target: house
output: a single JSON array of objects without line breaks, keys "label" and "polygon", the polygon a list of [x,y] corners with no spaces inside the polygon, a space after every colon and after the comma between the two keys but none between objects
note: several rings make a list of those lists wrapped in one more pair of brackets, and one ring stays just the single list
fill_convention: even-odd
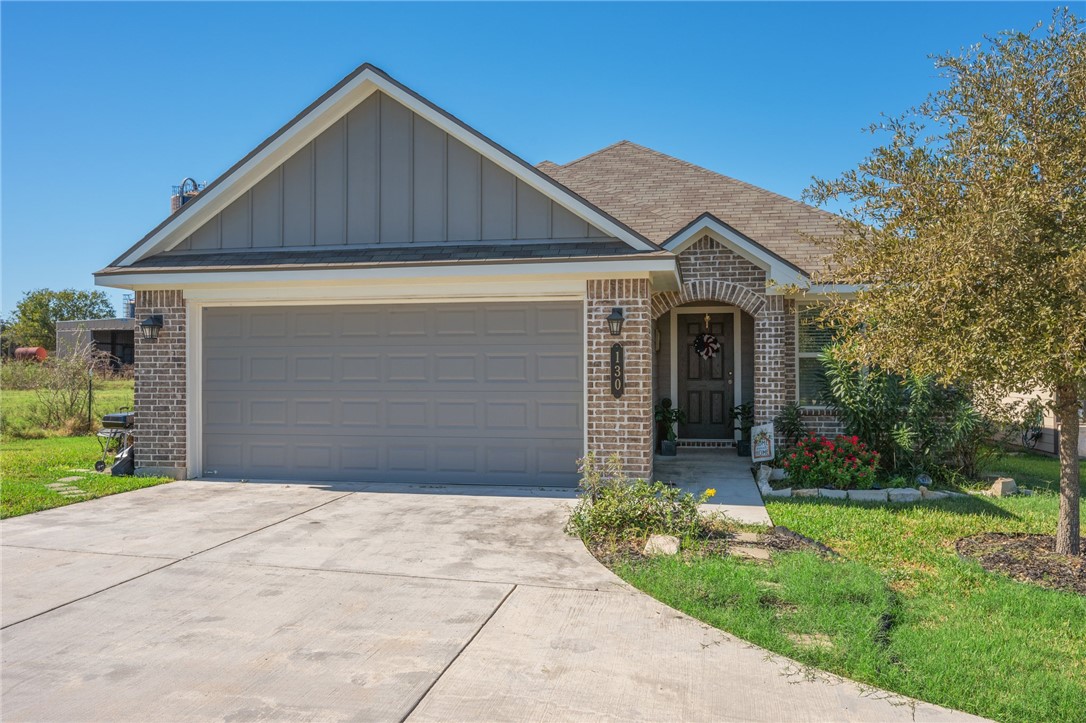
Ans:
[{"label": "house", "polygon": [[[546,162],[534,167],[369,64],[359,67],[96,275],[97,284],[134,290],[141,332],[136,341],[137,466],[145,473],[214,478],[574,485],[577,459],[588,450],[620,454],[631,475],[651,476],[655,441],[653,405],[666,396],[688,412],[679,430],[681,445],[728,446],[736,439],[731,407],[752,401],[758,421],[772,420],[790,400],[812,401],[820,335],[801,321],[826,288],[815,281],[827,254],[817,241],[837,232],[834,215],[625,141],[564,165]],[[833,426],[831,418],[811,409],[812,426]]]}]

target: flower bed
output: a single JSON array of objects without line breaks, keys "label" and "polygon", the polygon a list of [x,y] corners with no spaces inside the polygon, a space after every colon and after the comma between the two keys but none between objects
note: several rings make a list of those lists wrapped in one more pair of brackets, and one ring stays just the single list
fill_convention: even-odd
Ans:
[{"label": "flower bed", "polygon": [[794,488],[825,488],[841,490],[870,490],[877,480],[879,461],[879,453],[871,450],[855,436],[838,436],[832,440],[826,437],[811,436],[800,440],[795,447],[785,453],[780,465],[787,472],[790,485]]}]

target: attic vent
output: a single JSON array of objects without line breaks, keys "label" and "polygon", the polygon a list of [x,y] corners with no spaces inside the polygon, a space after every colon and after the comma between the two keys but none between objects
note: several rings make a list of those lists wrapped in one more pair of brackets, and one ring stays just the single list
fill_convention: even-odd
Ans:
[{"label": "attic vent", "polygon": [[206,182],[202,183],[197,182],[193,178],[189,177],[183,180],[178,186],[174,186],[172,190],[171,203],[171,213],[175,212],[183,205],[197,196],[207,186]]}]

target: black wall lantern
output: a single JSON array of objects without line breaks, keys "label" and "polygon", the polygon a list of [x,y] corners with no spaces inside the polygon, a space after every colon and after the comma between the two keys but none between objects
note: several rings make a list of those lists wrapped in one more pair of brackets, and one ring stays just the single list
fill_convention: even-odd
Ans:
[{"label": "black wall lantern", "polygon": [[614,307],[611,313],[607,318],[609,329],[612,336],[620,336],[624,320],[623,309],[619,307]]},{"label": "black wall lantern", "polygon": [[143,339],[147,341],[156,341],[163,326],[163,315],[150,315],[143,320],[139,325]]}]

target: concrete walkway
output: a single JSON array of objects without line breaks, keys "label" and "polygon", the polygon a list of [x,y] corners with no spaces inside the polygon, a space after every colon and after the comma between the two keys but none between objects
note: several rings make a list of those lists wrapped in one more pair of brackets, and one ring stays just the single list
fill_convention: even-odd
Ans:
[{"label": "concrete walkway", "polygon": [[963,715],[818,674],[707,627],[627,587],[592,558],[579,542],[562,534],[569,492],[467,488],[344,487],[181,481],[0,522],[3,567],[2,714],[3,720],[259,720],[288,719],[416,720],[889,721],[969,720]]},{"label": "concrete walkway", "polygon": [[654,469],[656,479],[674,483],[686,491],[698,496],[711,487],[716,490],[716,495],[702,508],[707,512],[716,512],[743,523],[763,525],[773,525],[751,472],[751,459],[739,457],[733,449],[691,448],[679,448],[677,455],[669,457],[655,456]]}]

